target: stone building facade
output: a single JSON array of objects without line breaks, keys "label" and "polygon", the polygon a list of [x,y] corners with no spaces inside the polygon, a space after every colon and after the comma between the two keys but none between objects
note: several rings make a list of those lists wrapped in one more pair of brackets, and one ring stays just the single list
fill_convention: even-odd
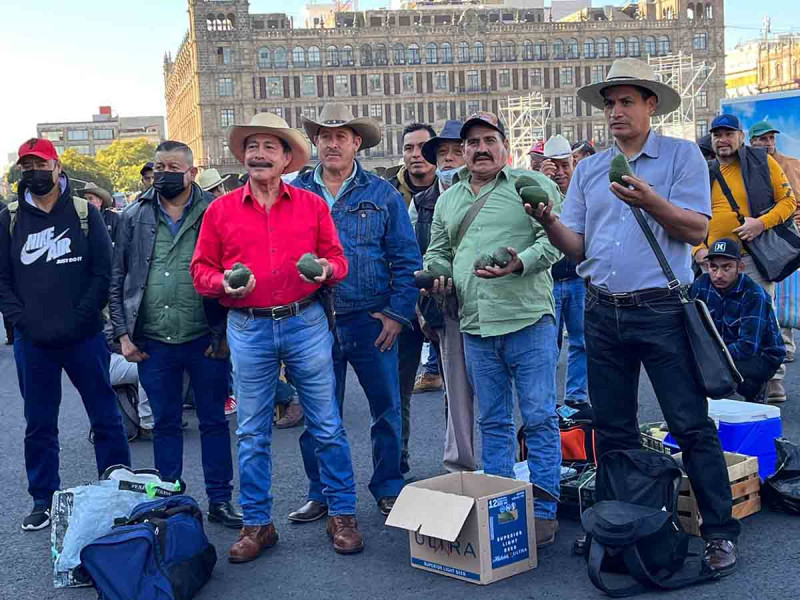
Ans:
[{"label": "stone building facade", "polygon": [[316,118],[326,101],[348,102],[356,115],[374,117],[384,128],[384,141],[361,157],[368,167],[396,164],[401,155],[401,130],[412,121],[430,122],[437,128],[448,118],[462,119],[479,109],[498,112],[505,98],[541,92],[552,106],[547,134],[559,132],[572,139],[592,138],[599,146],[608,143],[604,115],[577,99],[576,90],[586,83],[602,80],[615,57],[685,53],[718,66],[698,108],[698,132],[706,127],[725,92],[723,0],[689,3],[685,0],[647,0],[618,9],[587,9],[558,22],[546,22],[543,10],[471,5],[422,10],[379,10],[339,13],[334,28],[295,29],[291,18],[283,14],[250,14],[248,0],[189,0],[189,29],[175,57],[165,56],[164,73],[169,137],[189,143],[201,166],[214,166],[225,171],[242,170],[225,146],[228,125],[248,122],[257,111],[272,111],[281,115],[291,126],[301,128],[301,117]]},{"label": "stone building facade", "polygon": [[775,38],[758,42],[758,92],[763,93],[800,89],[800,35],[783,35]]}]

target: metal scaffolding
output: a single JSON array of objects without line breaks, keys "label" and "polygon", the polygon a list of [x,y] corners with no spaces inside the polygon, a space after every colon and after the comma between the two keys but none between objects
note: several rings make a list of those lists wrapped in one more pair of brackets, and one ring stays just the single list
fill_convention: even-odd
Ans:
[{"label": "metal scaffolding", "polygon": [[511,151],[510,154],[513,166],[517,168],[528,168],[528,152],[536,141],[544,140],[546,123],[550,115],[551,107],[540,93],[531,93],[526,96],[508,97],[505,103],[501,103],[501,116],[505,122]]},{"label": "metal scaffolding", "polygon": [[716,68],[716,64],[707,62],[703,60],[695,61],[692,55],[684,55],[682,52],[676,55],[660,56],[651,56],[647,59],[660,81],[675,89],[681,96],[681,107],[670,114],[653,117],[651,125],[654,129],[662,134],[694,141],[696,137],[696,121],[695,110],[698,96],[703,95],[708,99],[707,88],[711,76]]}]

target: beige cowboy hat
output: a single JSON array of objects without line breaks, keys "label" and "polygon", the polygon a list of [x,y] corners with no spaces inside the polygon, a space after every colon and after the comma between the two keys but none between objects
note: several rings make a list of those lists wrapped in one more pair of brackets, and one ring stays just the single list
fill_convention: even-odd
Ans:
[{"label": "beige cowboy hat", "polygon": [[217,169],[211,168],[205,170],[197,177],[196,182],[203,191],[210,191],[223,183],[223,179]]},{"label": "beige cowboy hat", "polygon": [[88,182],[84,188],[81,191],[84,196],[88,193],[96,196],[102,200],[102,204],[104,208],[110,208],[113,204],[113,200],[110,192],[92,182]]},{"label": "beige cowboy hat", "polygon": [[572,156],[572,150],[570,142],[563,136],[559,134],[556,134],[547,141],[544,146],[544,157],[548,159],[555,159],[559,160],[568,158]]},{"label": "beige cowboy hat", "polygon": [[311,156],[311,150],[308,142],[299,131],[290,127],[284,119],[270,112],[260,112],[255,114],[248,125],[232,125],[227,131],[228,148],[237,160],[244,165],[244,154],[245,142],[249,136],[260,133],[273,135],[285,141],[292,150],[292,160],[285,168],[284,173],[297,171],[309,161]]},{"label": "beige cowboy hat", "polygon": [[375,146],[380,143],[382,136],[381,128],[375,120],[367,117],[355,118],[348,106],[342,103],[334,102],[325,105],[319,116],[319,120],[315,121],[303,117],[302,122],[309,139],[314,140],[320,129],[324,127],[329,128],[348,127],[363,139],[359,150],[364,150]]},{"label": "beige cowboy hat", "polygon": [[653,116],[667,114],[679,108],[681,101],[680,95],[671,87],[659,81],[651,66],[646,62],[632,58],[620,58],[613,62],[605,81],[585,86],[577,90],[578,97],[592,106],[599,109],[604,109],[604,99],[602,92],[606,89],[616,86],[637,86],[651,91],[657,98],[657,106]]}]

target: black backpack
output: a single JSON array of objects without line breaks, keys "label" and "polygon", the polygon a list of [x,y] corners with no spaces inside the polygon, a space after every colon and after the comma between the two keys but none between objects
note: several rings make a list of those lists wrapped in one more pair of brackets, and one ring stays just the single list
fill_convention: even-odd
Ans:
[{"label": "black backpack", "polygon": [[[582,522],[587,535],[589,577],[596,587],[613,597],[631,596],[652,589],[671,590],[714,578],[715,574],[696,562],[684,569],[684,564],[689,554],[689,539],[678,518],[678,498],[682,475],[681,469],[674,459],[665,455],[644,450],[618,450],[607,453],[600,458],[596,483],[598,502],[583,513]],[[603,580],[602,571],[626,574],[635,579],[635,583],[611,589]]]}]

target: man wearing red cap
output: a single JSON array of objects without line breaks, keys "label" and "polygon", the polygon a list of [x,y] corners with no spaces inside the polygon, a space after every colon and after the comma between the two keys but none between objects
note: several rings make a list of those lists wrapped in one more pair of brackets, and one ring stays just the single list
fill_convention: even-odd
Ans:
[{"label": "man wearing red cap", "polygon": [[101,312],[108,300],[111,270],[111,241],[100,213],[84,199],[72,197],[69,178],[65,175],[52,142],[32,138],[20,147],[18,164],[23,171],[18,190],[19,199],[0,214],[0,312],[12,321],[17,333],[14,350],[26,421],[25,458],[29,492],[35,501],[33,511],[23,520],[22,529],[29,531],[43,529],[49,525],[52,496],[60,486],[58,470],[58,415],[61,398],[61,374],[64,370],[81,395],[92,428],[98,475],[115,464],[130,465],[130,455],[114,392],[109,381],[109,353],[103,333]]}]

